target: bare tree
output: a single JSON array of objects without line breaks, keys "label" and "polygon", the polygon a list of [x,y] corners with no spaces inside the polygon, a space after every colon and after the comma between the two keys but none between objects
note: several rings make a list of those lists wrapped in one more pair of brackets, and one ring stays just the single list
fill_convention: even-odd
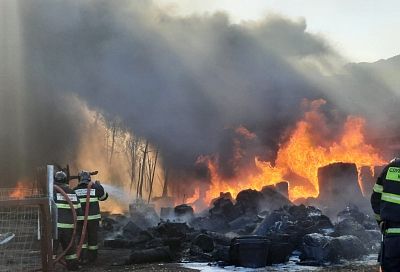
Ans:
[{"label": "bare tree", "polygon": [[154,163],[150,166],[152,166],[151,172],[151,176],[149,182],[149,190],[148,203],[150,203],[150,201],[153,189],[154,182],[154,178],[156,170],[157,161],[159,152],[159,151],[157,148],[154,160]]},{"label": "bare tree", "polygon": [[140,178],[138,186],[137,197],[141,199],[143,198],[143,185],[145,181],[144,179],[146,174],[145,172],[146,168],[146,160],[148,153],[148,149],[149,143],[147,139],[146,141],[145,148],[143,152],[143,156],[141,165]]},{"label": "bare tree", "polygon": [[129,167],[128,171],[130,179],[130,194],[132,191],[132,189],[136,180],[138,165],[139,157],[138,150],[140,146],[140,139],[133,136],[133,134],[130,134],[127,139],[125,143],[125,149],[127,157],[129,163]]},{"label": "bare tree", "polygon": [[144,192],[148,192],[148,202],[150,201],[153,191],[155,176],[159,154],[159,149],[150,150],[150,144],[148,140],[143,140],[134,136],[131,134],[125,139],[125,149],[126,155],[130,165],[128,170],[130,177],[130,193],[132,193],[133,188],[136,188],[136,199],[142,199]]},{"label": "bare tree", "polygon": [[122,128],[121,122],[117,119],[116,119],[112,121],[111,120],[108,131],[108,137],[110,138],[111,144],[110,142],[109,158],[109,162],[110,166],[112,164],[112,160],[115,152],[115,148],[117,139],[121,138],[121,136],[123,133],[124,132]]},{"label": "bare tree", "polygon": [[167,166],[164,170],[164,181],[163,188],[162,197],[164,198],[168,197],[168,176],[169,172]]}]

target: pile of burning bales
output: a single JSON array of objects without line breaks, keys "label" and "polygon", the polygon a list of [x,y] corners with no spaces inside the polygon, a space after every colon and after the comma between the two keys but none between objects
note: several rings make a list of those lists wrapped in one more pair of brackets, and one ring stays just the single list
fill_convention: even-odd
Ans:
[{"label": "pile of burning bales", "polygon": [[[315,206],[295,205],[287,197],[287,184],[282,183],[274,186],[267,186],[259,191],[249,189],[240,192],[234,200],[229,193],[221,193],[220,198],[214,199],[209,209],[199,214],[195,214],[189,205],[184,204],[162,212],[162,217],[158,218],[154,212],[151,219],[136,211],[132,216],[112,215],[102,219],[104,246],[111,248],[128,248],[132,251],[125,259],[125,264],[159,262],[177,262],[181,261],[200,262],[217,262],[221,265],[235,265],[249,267],[256,267],[287,262],[291,256],[298,255],[298,265],[322,265],[339,262],[344,259],[349,260],[358,259],[365,255],[379,252],[380,232],[375,221],[366,209],[352,205],[346,207],[333,216],[330,208],[330,218]],[[334,168],[347,166],[337,164]],[[363,202],[369,202],[364,197]]]}]

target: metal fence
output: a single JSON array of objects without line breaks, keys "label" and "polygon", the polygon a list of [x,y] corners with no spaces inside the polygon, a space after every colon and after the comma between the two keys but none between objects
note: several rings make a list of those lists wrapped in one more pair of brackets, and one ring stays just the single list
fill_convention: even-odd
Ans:
[{"label": "metal fence", "polygon": [[0,207],[0,271],[10,271],[21,270],[30,271],[38,269],[42,266],[41,261],[39,237],[40,232],[39,227],[39,209],[36,207],[12,207]]},{"label": "metal fence", "polygon": [[49,205],[49,199],[46,192],[42,188],[37,187],[33,188],[22,188],[0,189],[0,272],[37,271],[53,271],[52,260],[52,250],[51,239],[52,235],[51,228],[51,221]]}]

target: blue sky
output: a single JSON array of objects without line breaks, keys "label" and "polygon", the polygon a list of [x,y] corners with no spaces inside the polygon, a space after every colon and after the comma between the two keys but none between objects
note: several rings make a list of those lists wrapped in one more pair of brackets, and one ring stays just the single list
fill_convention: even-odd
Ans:
[{"label": "blue sky", "polygon": [[182,15],[220,11],[224,11],[230,14],[232,21],[237,23],[243,20],[257,20],[269,14],[280,14],[294,20],[305,18],[307,23],[307,31],[323,36],[330,41],[332,46],[350,61],[359,62],[365,61],[370,62],[400,54],[400,1],[396,0],[309,0],[195,0],[154,0],[161,8],[170,8],[172,12]]}]

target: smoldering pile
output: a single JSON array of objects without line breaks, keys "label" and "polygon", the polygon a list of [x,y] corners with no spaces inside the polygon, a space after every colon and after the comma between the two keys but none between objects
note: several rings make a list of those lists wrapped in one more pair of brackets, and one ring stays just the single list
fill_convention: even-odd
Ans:
[{"label": "smoldering pile", "polygon": [[103,220],[104,246],[112,248],[131,248],[130,256],[125,256],[124,264],[160,262],[215,262],[221,265],[235,265],[249,267],[257,267],[288,262],[290,257],[297,256],[299,265],[323,265],[340,262],[344,259],[350,260],[358,259],[367,254],[377,253],[381,236],[376,223],[371,216],[362,212],[355,206],[348,206],[331,219],[314,206],[294,205],[285,197],[284,183],[274,187],[264,187],[261,191],[251,190],[241,191],[234,200],[229,193],[221,193],[220,197],[214,200],[210,209],[200,214],[194,214],[192,208],[185,204],[178,206],[168,215],[164,212],[164,216],[156,226],[149,227],[151,221],[155,222],[158,218],[146,219],[136,212],[134,217],[120,216],[111,216]]}]

